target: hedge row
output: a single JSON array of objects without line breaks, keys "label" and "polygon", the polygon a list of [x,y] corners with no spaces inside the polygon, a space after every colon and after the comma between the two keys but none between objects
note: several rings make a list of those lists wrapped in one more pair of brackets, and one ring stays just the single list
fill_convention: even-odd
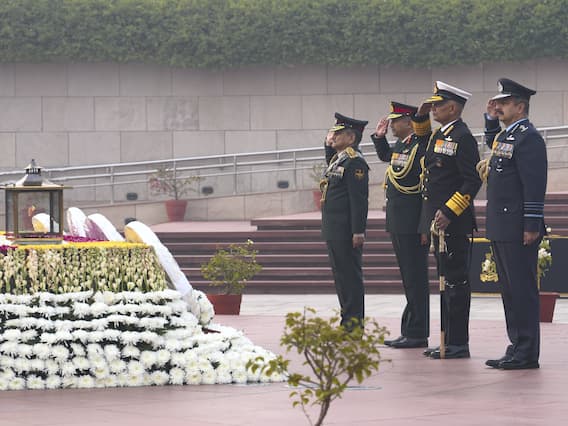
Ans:
[{"label": "hedge row", "polygon": [[0,62],[89,61],[140,62],[199,68],[223,68],[256,64],[397,64],[423,67],[473,63],[498,60],[523,60],[541,57],[568,58],[568,9],[566,0],[123,0],[3,0],[0,4]]}]

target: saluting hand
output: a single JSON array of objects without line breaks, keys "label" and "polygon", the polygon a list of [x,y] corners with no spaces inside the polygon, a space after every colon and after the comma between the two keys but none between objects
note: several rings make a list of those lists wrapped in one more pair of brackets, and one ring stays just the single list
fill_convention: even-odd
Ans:
[{"label": "saluting hand", "polygon": [[497,105],[496,100],[490,99],[489,98],[487,105],[487,114],[490,118],[495,119],[499,118],[498,117],[498,115],[496,105]]},{"label": "saluting hand", "polygon": [[325,140],[326,145],[331,146],[332,146],[332,142],[334,134],[334,132],[329,131],[326,137],[326,142]]},{"label": "saluting hand", "polygon": [[388,130],[389,121],[386,116],[382,118],[381,118],[377,124],[375,131],[375,133],[376,137],[381,138],[385,136],[387,134]]},{"label": "saluting hand", "polygon": [[423,116],[429,114],[432,108],[432,103],[422,103],[419,108],[416,114],[418,116]]}]

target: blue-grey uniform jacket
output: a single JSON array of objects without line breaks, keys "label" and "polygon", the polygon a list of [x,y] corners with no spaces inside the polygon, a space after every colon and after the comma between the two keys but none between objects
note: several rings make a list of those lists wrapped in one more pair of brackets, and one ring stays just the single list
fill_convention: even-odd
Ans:
[{"label": "blue-grey uniform jacket", "polygon": [[547,157],[546,148],[543,138],[533,125],[527,119],[516,123],[509,131],[501,131],[498,120],[491,120],[486,115],[486,137],[487,145],[492,149],[492,153],[489,164],[489,170],[487,186],[487,238],[493,241],[523,241],[523,231],[544,233],[544,200],[547,182]]}]

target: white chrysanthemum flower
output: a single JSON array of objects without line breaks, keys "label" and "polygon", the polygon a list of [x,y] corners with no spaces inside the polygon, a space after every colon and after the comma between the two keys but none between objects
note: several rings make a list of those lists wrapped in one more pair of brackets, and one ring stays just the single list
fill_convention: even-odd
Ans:
[{"label": "white chrysanthemum flower", "polygon": [[212,363],[216,363],[221,364],[224,360],[224,356],[222,352],[218,351],[213,351],[215,352],[212,352],[207,355],[207,359]]},{"label": "white chrysanthemum flower", "polygon": [[140,338],[140,333],[127,331],[122,333],[121,338],[122,342],[126,345],[135,345],[139,342]]},{"label": "white chrysanthemum flower", "polygon": [[105,331],[108,325],[108,319],[106,318],[100,318],[98,319],[93,319],[90,323],[91,329],[94,331],[98,331],[100,332]]},{"label": "white chrysanthemum flower", "polygon": [[128,371],[129,375],[134,375],[141,376],[145,371],[144,367],[142,363],[138,361],[130,361],[128,364]]},{"label": "white chrysanthemum flower", "polygon": [[114,387],[118,386],[118,380],[116,376],[112,375],[108,375],[102,379],[103,381],[103,386],[106,387]]},{"label": "white chrysanthemum flower", "polygon": [[160,366],[165,364],[170,360],[171,356],[171,355],[170,351],[164,349],[156,351],[156,355],[157,359],[156,363]]},{"label": "white chrysanthemum flower", "polygon": [[101,316],[107,312],[108,306],[104,303],[98,303],[96,302],[90,305],[91,316],[97,317]]},{"label": "white chrysanthemum flower", "polygon": [[93,331],[89,333],[89,341],[92,342],[101,342],[103,339],[104,341],[104,332],[100,331]]},{"label": "white chrysanthemum flower", "polygon": [[25,384],[26,384],[24,379],[19,377],[14,377],[8,384],[8,389],[11,390],[22,390],[25,388]]},{"label": "white chrysanthemum flower", "polygon": [[221,384],[228,384],[232,383],[233,379],[230,371],[228,370],[225,370],[221,371],[216,371],[217,375],[216,383]]},{"label": "white chrysanthemum flower", "polygon": [[31,358],[33,354],[33,345],[23,344],[19,344],[18,347],[18,356],[20,357]]},{"label": "white chrysanthemum flower", "polygon": [[170,370],[170,374],[169,383],[173,385],[181,385],[184,383],[185,377],[185,372],[182,368],[175,367]]},{"label": "white chrysanthemum flower", "polygon": [[45,368],[45,361],[41,359],[35,358],[34,358],[30,360],[31,366],[30,370],[40,372],[44,372]]},{"label": "white chrysanthemum flower", "polygon": [[69,356],[69,351],[65,346],[61,345],[56,345],[52,346],[51,351],[53,357],[58,360],[66,360]]},{"label": "white chrysanthemum flower", "polygon": [[59,376],[54,375],[50,375],[46,378],[45,383],[45,387],[48,389],[58,389],[61,385],[61,380]]},{"label": "white chrysanthemum flower", "polygon": [[61,306],[54,308],[54,316],[57,316],[62,317],[68,315],[71,311],[71,309],[69,307],[65,306]]},{"label": "white chrysanthemum flower", "polygon": [[166,339],[165,344],[165,348],[169,351],[173,353],[177,352],[183,349],[182,341],[171,339]]},{"label": "white chrysanthemum flower", "polygon": [[185,379],[187,384],[194,385],[198,385],[202,383],[202,375],[200,370],[196,369],[187,369]]},{"label": "white chrysanthemum flower", "polygon": [[16,371],[22,372],[26,372],[30,370],[31,366],[31,362],[27,359],[23,358],[16,358],[14,361],[13,369]]},{"label": "white chrysanthemum flower", "polygon": [[87,353],[89,358],[95,357],[104,357],[104,351],[101,345],[97,343],[92,343],[87,345]]},{"label": "white chrysanthemum flower", "polygon": [[45,331],[52,330],[53,328],[53,322],[49,320],[42,318],[36,318],[36,326],[37,328]]},{"label": "white chrysanthemum flower", "polygon": [[[15,360],[14,358],[7,356],[0,356],[0,366],[3,368],[12,368],[14,364]],[[1,371],[0,374],[2,374]]]},{"label": "white chrysanthemum flower", "polygon": [[[184,352],[172,352],[171,355],[171,364],[178,367],[184,367],[186,366],[187,358]],[[1,364],[1,359],[0,362]]]},{"label": "white chrysanthemum flower", "polygon": [[130,345],[126,345],[122,350],[122,356],[126,358],[133,358],[138,359],[140,356],[140,351],[136,346]]},{"label": "white chrysanthemum flower", "polygon": [[144,382],[144,376],[142,375],[138,375],[128,374],[126,377],[125,384],[122,386],[127,386],[131,387],[136,386],[142,386]]},{"label": "white chrysanthemum flower", "polygon": [[90,315],[91,313],[90,305],[87,303],[80,303],[78,302],[73,304],[73,315],[78,318],[83,318],[86,316]]},{"label": "white chrysanthemum flower", "polygon": [[48,358],[45,362],[45,369],[49,376],[50,375],[55,375],[59,373],[59,363],[54,360]]},{"label": "white chrysanthemum flower", "polygon": [[145,386],[150,386],[154,384],[153,381],[151,374],[150,374],[147,372],[146,371],[143,375],[142,380],[142,385]]},{"label": "white chrysanthemum flower", "polygon": [[19,340],[22,333],[21,330],[17,329],[8,329],[1,335],[0,335],[4,340],[11,341],[17,341]]},{"label": "white chrysanthemum flower", "polygon": [[123,360],[119,359],[113,359],[113,360],[109,362],[109,368],[112,373],[115,374],[121,373],[125,371],[127,366],[125,362]]},{"label": "white chrysanthemum flower", "polygon": [[242,384],[246,384],[248,379],[248,376],[246,371],[243,367],[232,371],[233,382],[235,383]]},{"label": "white chrysanthemum flower", "polygon": [[156,333],[149,331],[144,331],[139,334],[140,340],[149,343],[153,345],[156,345],[160,339],[158,335]]},{"label": "white chrysanthemum flower", "polygon": [[170,379],[170,375],[167,372],[158,370],[151,373],[152,383],[152,384],[160,386],[164,385],[168,383]]},{"label": "white chrysanthemum flower", "polygon": [[34,329],[30,330],[22,331],[20,340],[23,342],[28,342],[37,338],[38,334],[37,330],[32,330]]},{"label": "white chrysanthemum flower", "polygon": [[64,388],[77,388],[77,378],[74,376],[66,376],[61,378],[61,386]]},{"label": "white chrysanthemum flower", "polygon": [[117,330],[108,329],[103,331],[104,339],[105,340],[114,341],[118,342],[120,339],[121,332],[118,330]]},{"label": "white chrysanthemum flower", "polygon": [[76,343],[71,343],[71,345],[70,345],[73,352],[73,355],[77,357],[83,357],[86,355],[85,348],[83,345]]},{"label": "white chrysanthemum flower", "polygon": [[56,341],[55,333],[42,333],[40,337],[40,340],[45,343],[48,344],[53,345]]},{"label": "white chrysanthemum flower", "polygon": [[153,365],[157,363],[157,356],[155,352],[151,351],[143,351],[140,357],[140,361],[145,368],[148,369]]},{"label": "white chrysanthemum flower", "polygon": [[121,358],[120,357],[120,349],[118,346],[114,345],[106,345],[104,348],[104,353],[107,360],[110,361]]},{"label": "white chrysanthemum flower", "polygon": [[94,378],[89,375],[81,375],[83,376],[78,376],[76,379],[76,387],[79,388],[90,388],[94,387]]},{"label": "white chrysanthemum flower", "polygon": [[94,387],[97,388],[105,388],[106,386],[106,377],[108,377],[110,376],[107,376],[103,377],[95,377],[94,380]]},{"label": "white chrysanthemum flower", "polygon": [[62,342],[74,340],[73,335],[68,331],[58,331],[55,333],[55,337],[54,337],[56,342]]},{"label": "white chrysanthemum flower", "polygon": [[91,365],[90,361],[86,357],[82,356],[78,356],[78,357],[73,358],[73,363],[78,370],[87,370],[89,369]]},{"label": "white chrysanthemum flower", "polygon": [[110,371],[106,361],[102,360],[102,361],[94,363],[91,368],[90,370],[95,376],[98,379],[104,378],[110,375]]},{"label": "white chrysanthemum flower", "polygon": [[205,384],[215,384],[217,380],[217,375],[214,369],[212,368],[208,369],[207,369],[202,372],[202,383]]},{"label": "white chrysanthemum flower", "polygon": [[42,378],[33,374],[29,376],[28,377],[26,381],[26,387],[29,389],[45,389],[45,383]]},{"label": "white chrysanthemum flower", "polygon": [[[90,330],[92,329],[93,322],[91,321],[81,320],[77,320],[76,322],[75,320],[73,325],[75,329],[83,331]],[[75,333],[74,331],[73,334]]]},{"label": "white chrysanthemum flower", "polygon": [[76,364],[70,361],[68,362],[61,363],[60,369],[62,377],[63,376],[68,377],[75,376],[76,372]]},{"label": "white chrysanthemum flower", "polygon": [[85,344],[86,343],[89,341],[89,332],[85,330],[76,330],[72,332],[72,334],[75,340],[78,340]]}]

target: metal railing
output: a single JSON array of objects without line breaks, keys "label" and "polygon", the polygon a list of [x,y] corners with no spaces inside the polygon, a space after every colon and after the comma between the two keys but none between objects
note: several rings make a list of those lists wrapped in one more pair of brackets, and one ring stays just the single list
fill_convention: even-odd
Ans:
[{"label": "metal railing", "polygon": [[[309,189],[317,186],[314,174],[323,163],[323,146],[316,147],[180,158],[150,161],[106,164],[44,169],[43,174],[51,181],[72,186],[75,193],[74,201],[110,203],[122,202],[134,198],[141,200],[164,199],[152,196],[148,186],[149,177],[163,167],[173,170],[177,179],[192,176],[201,176],[200,181],[196,183],[195,197],[204,197],[212,191],[217,195],[231,195],[261,192],[271,192],[279,189]],[[539,128],[545,140],[549,155],[549,167],[554,168],[568,167],[568,126]],[[370,180],[381,181],[386,164],[377,159],[373,143],[362,143],[361,147],[370,165],[374,165],[375,171]],[[22,170],[0,172],[0,182],[14,181],[22,176]],[[485,143],[483,133],[473,134],[478,140],[481,156],[488,156],[489,149]],[[263,179],[253,179],[253,175],[263,175]]]}]

